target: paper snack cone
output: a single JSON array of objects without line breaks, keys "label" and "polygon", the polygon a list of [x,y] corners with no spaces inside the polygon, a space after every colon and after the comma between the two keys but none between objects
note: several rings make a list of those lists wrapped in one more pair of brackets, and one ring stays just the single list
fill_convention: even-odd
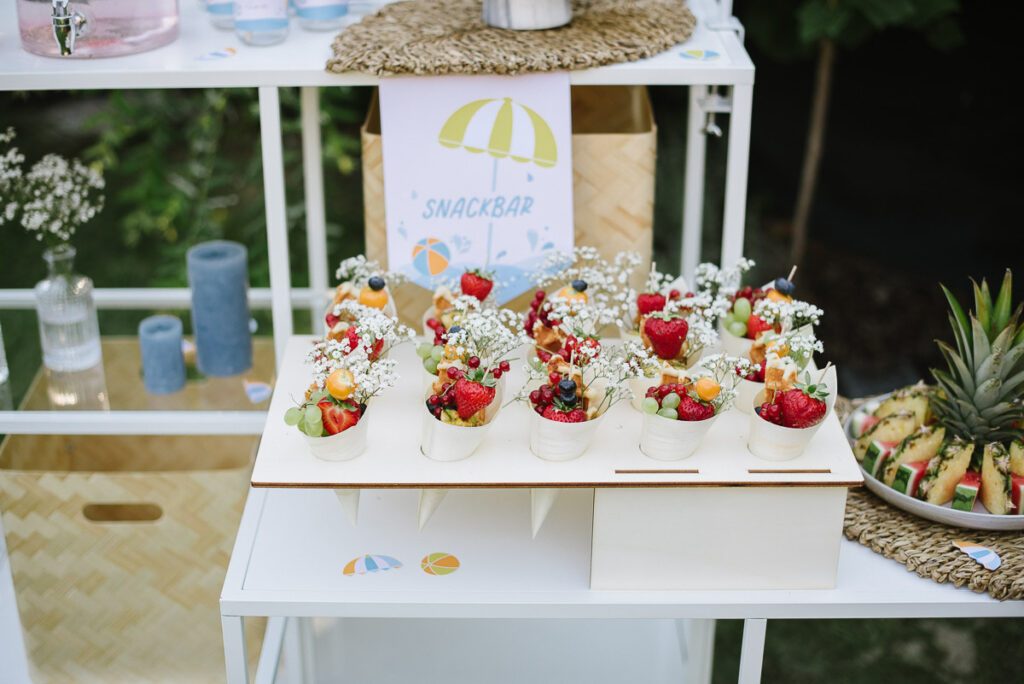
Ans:
[{"label": "paper snack cone", "polygon": [[367,432],[368,418],[365,412],[354,426],[334,435],[319,437],[304,436],[312,453],[316,458],[327,461],[346,461],[354,459],[365,451],[367,444]]},{"label": "paper snack cone", "polygon": [[808,428],[790,428],[777,425],[761,418],[752,408],[763,403],[765,392],[759,392],[750,405],[751,414],[747,445],[750,452],[758,458],[771,461],[784,461],[794,459],[802,455],[806,447],[822,424],[827,420],[833,409],[837,394],[837,379],[835,366],[829,366],[825,372],[822,380],[817,379],[823,374],[818,370],[810,371],[813,383],[823,382],[829,390],[826,400],[826,414],[818,424]]},{"label": "paper snack cone", "polygon": [[660,372],[653,377],[649,378],[644,376],[628,380],[628,386],[632,395],[630,402],[631,406],[638,411],[642,410],[642,402],[646,395],[647,390],[651,387],[657,387],[660,383],[661,377]]},{"label": "paper snack cone", "polygon": [[562,423],[544,418],[531,409],[530,446],[532,452],[541,459],[551,461],[569,461],[581,456],[593,440],[604,414],[587,421],[579,423]]},{"label": "paper snack cone", "polygon": [[748,380],[744,378],[740,378],[736,386],[736,397],[734,401],[734,407],[743,413],[750,415],[753,411],[754,406],[760,404],[755,404],[755,399],[765,388],[765,383],[752,381]]},{"label": "paper snack cone", "polygon": [[752,346],[753,346],[754,340],[736,336],[727,330],[721,320],[719,320],[718,329],[720,344],[723,351],[726,355],[742,358],[749,358],[749,353]]},{"label": "paper snack cone", "polygon": [[[502,403],[504,392],[504,383],[499,381],[496,387],[495,398],[485,410],[485,424],[476,427],[458,426],[444,423],[424,409],[420,446],[424,455],[433,460],[442,461],[457,461],[470,457],[483,441]],[[425,398],[432,392],[428,388]]]},{"label": "paper snack cone", "polygon": [[663,461],[681,460],[692,456],[697,450],[704,437],[719,415],[700,421],[686,421],[670,419],[654,414],[644,413],[640,442],[640,450],[650,458]]}]

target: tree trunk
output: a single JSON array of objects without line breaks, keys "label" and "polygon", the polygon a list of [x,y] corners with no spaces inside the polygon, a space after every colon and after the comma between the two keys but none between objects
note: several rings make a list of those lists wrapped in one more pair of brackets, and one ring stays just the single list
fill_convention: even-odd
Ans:
[{"label": "tree trunk", "polygon": [[805,254],[807,244],[809,215],[812,208],[820,167],[835,58],[835,45],[832,40],[825,38],[819,44],[816,79],[811,104],[810,119],[800,181],[792,225],[791,261],[795,265],[799,265]]}]

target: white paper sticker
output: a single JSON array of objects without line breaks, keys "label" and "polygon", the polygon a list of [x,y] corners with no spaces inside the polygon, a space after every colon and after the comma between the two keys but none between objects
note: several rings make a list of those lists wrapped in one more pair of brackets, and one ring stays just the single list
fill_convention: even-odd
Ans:
[{"label": "white paper sticker", "polygon": [[547,252],[573,250],[571,119],[568,74],[554,73],[513,77],[483,76],[406,77],[381,79],[380,90],[388,261],[389,268],[406,274],[414,282],[428,289],[455,282],[466,268],[483,268],[495,272],[495,297],[500,304],[531,288]]}]

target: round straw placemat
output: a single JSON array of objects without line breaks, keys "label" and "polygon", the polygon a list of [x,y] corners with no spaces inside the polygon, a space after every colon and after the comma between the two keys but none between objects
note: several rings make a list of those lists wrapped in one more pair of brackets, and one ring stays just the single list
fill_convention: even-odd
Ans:
[{"label": "round straw placemat", "polygon": [[[906,566],[911,571],[940,583],[951,583],[958,587],[967,587],[976,592],[986,592],[998,600],[1024,599],[1024,532],[993,532],[952,527],[919,518],[889,505],[866,489],[851,489],[848,496],[844,522],[844,533],[846,537]],[[999,570],[989,571],[952,545],[954,540],[966,541],[990,548],[1002,558]],[[842,420],[860,402],[840,398],[834,408]]]},{"label": "round straw placemat", "polygon": [[514,31],[489,27],[483,22],[481,0],[416,0],[390,4],[346,29],[334,41],[327,69],[333,72],[359,72],[380,75],[515,74],[561,70],[576,70],[648,58],[686,40],[693,32],[697,20],[682,0],[575,0],[572,23],[564,27],[538,31]]}]

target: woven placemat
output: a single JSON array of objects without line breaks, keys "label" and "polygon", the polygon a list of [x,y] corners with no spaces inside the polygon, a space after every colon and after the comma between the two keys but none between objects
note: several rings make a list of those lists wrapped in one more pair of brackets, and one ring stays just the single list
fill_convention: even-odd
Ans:
[{"label": "woven placemat", "polygon": [[540,31],[512,31],[489,27],[483,23],[481,0],[416,0],[390,4],[346,29],[334,40],[327,70],[335,72],[360,72],[378,75],[513,74],[562,70],[576,70],[648,58],[686,40],[693,32],[697,20],[682,0],[575,0],[573,21],[565,27]]},{"label": "woven placemat", "polygon": [[[998,600],[1024,599],[1024,532],[992,532],[952,527],[919,518],[889,505],[866,489],[854,489],[849,492],[844,522],[844,533],[846,537],[906,566],[911,571],[940,583],[950,582],[958,587],[967,587],[976,592],[986,592]],[[969,541],[989,548],[999,554],[1003,563],[997,571],[987,570],[952,545],[953,540]],[[841,419],[859,402],[839,398],[835,408]]]}]

